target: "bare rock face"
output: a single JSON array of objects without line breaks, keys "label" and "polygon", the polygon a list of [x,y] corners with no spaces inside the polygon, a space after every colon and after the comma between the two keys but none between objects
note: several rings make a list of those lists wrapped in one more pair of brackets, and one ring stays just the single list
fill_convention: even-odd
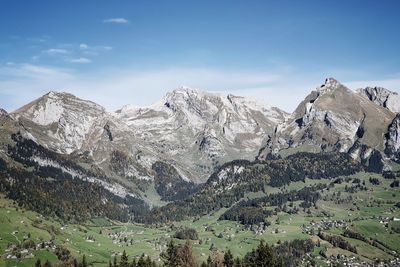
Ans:
[{"label": "bare rock face", "polygon": [[181,87],[167,94],[162,100],[151,106],[143,108],[139,108],[126,106],[114,113],[120,120],[125,122],[137,136],[142,144],[163,157],[173,159],[181,169],[190,170],[187,174],[197,176],[198,181],[205,181],[215,165],[238,158],[247,159],[254,159],[265,135],[271,134],[276,125],[283,121],[287,114],[280,109],[261,104],[251,99],[243,97],[203,92],[198,90],[185,87]]},{"label": "bare rock face", "polygon": [[3,116],[8,114],[4,109],[0,108],[0,116]]},{"label": "bare rock face", "polygon": [[12,114],[14,118],[24,124],[32,133],[44,145],[57,152],[70,154],[74,151],[81,149],[88,142],[88,137],[96,132],[103,131],[100,126],[102,121],[106,120],[107,115],[105,109],[99,105],[89,101],[82,100],[72,95],[67,93],[49,92],[49,93],[15,111]]},{"label": "bare rock face", "polygon": [[386,135],[385,154],[390,158],[395,161],[400,162],[400,114],[397,114],[388,128],[388,132]]},{"label": "bare rock face", "polygon": [[334,79],[329,77],[324,84],[318,87],[307,96],[300,104],[291,116],[281,125],[277,126],[274,134],[267,137],[259,154],[260,159],[266,158],[269,155],[279,154],[283,156],[301,151],[315,152],[328,151],[332,151],[349,152],[355,158],[361,159],[369,157],[374,149],[383,152],[385,147],[384,136],[389,125],[395,116],[395,114],[383,107],[377,105],[365,97],[347,88]]},{"label": "bare rock face", "polygon": [[363,89],[358,89],[357,92],[361,95],[367,98],[371,101],[380,106],[386,108],[391,111],[395,113],[396,113],[400,112],[400,96],[396,93],[381,87],[367,87]]}]

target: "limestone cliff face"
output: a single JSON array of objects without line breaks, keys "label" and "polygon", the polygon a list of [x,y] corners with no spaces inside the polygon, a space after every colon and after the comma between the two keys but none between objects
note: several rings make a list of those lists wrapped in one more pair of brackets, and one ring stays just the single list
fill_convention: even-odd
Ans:
[{"label": "limestone cliff face", "polygon": [[388,132],[386,135],[385,154],[390,158],[398,162],[400,161],[400,114],[397,114],[388,128]]}]

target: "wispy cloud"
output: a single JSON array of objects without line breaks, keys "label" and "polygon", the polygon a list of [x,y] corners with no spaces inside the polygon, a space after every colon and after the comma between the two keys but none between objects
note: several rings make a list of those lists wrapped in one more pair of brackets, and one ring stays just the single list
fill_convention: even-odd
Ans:
[{"label": "wispy cloud", "polygon": [[97,48],[101,50],[108,51],[112,50],[113,48],[110,46],[98,46]]},{"label": "wispy cloud", "polygon": [[87,44],[83,43],[82,42],[79,46],[80,49],[88,49],[89,47]]},{"label": "wispy cloud", "polygon": [[68,84],[75,84],[75,75],[72,70],[46,66],[42,66],[30,64],[14,64],[7,66],[0,66],[0,107],[2,107],[9,111],[12,111],[21,106],[46,93],[51,90],[63,90],[70,91],[64,86]]},{"label": "wispy cloud", "polygon": [[38,54],[32,56],[31,58],[32,62],[42,62],[46,60],[56,61],[58,62],[79,63],[84,64],[91,63],[94,56],[98,56],[102,53],[110,51],[113,49],[111,46],[99,45],[90,45],[84,42],[76,44],[58,44],[56,47],[43,50]]},{"label": "wispy cloud", "polygon": [[111,18],[105,19],[104,18],[103,23],[108,23],[123,24],[129,24],[129,20],[128,20],[124,18],[120,17],[118,18]]},{"label": "wispy cloud", "polygon": [[[5,66],[0,66],[0,80],[4,81],[15,82],[21,81],[22,82],[29,80],[35,82],[41,81],[45,82],[54,81],[60,80],[61,82],[74,78],[70,70],[60,68],[44,66],[35,65],[26,63],[22,64],[12,63]],[[0,87],[0,92],[2,92],[5,88]],[[29,87],[27,83],[27,87]]]},{"label": "wispy cloud", "polygon": [[32,42],[43,43],[48,41],[52,38],[51,37],[47,35],[43,35],[38,37],[33,37],[27,38],[27,40]]},{"label": "wispy cloud", "polygon": [[81,43],[80,45],[79,43],[79,49],[80,49],[82,53],[89,55],[96,55],[101,52],[107,51],[111,51],[112,49],[112,47],[111,46],[107,46],[101,45],[91,46],[85,43]]},{"label": "wispy cloud", "polygon": [[68,53],[68,50],[64,49],[56,48],[50,48],[52,49],[43,50],[42,52],[46,53],[50,55],[66,54]]},{"label": "wispy cloud", "polygon": [[82,57],[78,58],[68,59],[67,61],[72,63],[76,63],[85,64],[93,62],[90,59]]}]

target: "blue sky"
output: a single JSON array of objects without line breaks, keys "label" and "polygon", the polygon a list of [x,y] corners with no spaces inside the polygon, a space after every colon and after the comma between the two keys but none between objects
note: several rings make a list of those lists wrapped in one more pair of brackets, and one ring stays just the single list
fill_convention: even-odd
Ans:
[{"label": "blue sky", "polygon": [[230,1],[61,1],[42,1],[1,0],[0,8],[0,106],[11,111],[51,90],[68,91],[80,97],[96,101],[113,111],[125,104],[148,105],[162,97],[165,93],[181,85],[185,85],[210,91],[220,91],[243,95],[254,96],[268,103],[291,111],[301,99],[327,77],[334,77],[352,88],[381,85],[395,91],[400,90],[400,15],[400,1],[394,1]]}]

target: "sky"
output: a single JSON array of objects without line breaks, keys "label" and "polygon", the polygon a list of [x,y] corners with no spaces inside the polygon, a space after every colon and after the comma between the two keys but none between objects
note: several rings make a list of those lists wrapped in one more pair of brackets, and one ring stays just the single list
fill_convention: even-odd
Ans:
[{"label": "sky", "polygon": [[301,1],[256,1],[214,1],[158,1],[54,0],[0,0],[0,107],[12,111],[49,91],[65,91],[101,104],[111,111],[128,104],[139,106],[149,105],[162,98],[165,93],[183,85],[207,91],[228,93],[255,97],[261,101],[290,112],[311,90],[322,84],[326,77],[333,77],[353,89],[368,86],[381,86],[400,93],[400,1],[393,0]]}]

